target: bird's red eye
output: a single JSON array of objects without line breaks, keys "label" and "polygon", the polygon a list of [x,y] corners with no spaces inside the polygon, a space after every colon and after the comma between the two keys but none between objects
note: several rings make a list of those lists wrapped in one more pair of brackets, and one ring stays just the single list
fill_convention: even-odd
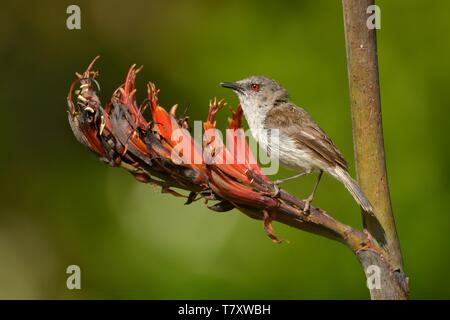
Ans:
[{"label": "bird's red eye", "polygon": [[260,89],[260,85],[255,83],[251,84],[251,90],[255,92],[258,92]]}]

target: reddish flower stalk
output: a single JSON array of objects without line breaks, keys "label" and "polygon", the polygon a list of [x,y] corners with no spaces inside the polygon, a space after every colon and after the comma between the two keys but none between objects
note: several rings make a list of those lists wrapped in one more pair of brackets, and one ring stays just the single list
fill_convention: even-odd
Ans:
[{"label": "reddish flower stalk", "polygon": [[[113,94],[104,108],[96,92],[100,89],[96,79],[99,73],[92,70],[97,57],[91,63],[83,74],[76,74],[77,78],[70,86],[68,97],[68,119],[76,139],[111,166],[119,166],[129,171],[138,181],[160,186],[162,191],[177,196],[187,198],[186,205],[203,197],[205,202],[214,201],[213,205],[207,207],[214,211],[225,212],[235,208],[252,218],[262,220],[264,229],[273,242],[280,243],[273,230],[272,221],[277,221],[295,228],[317,234],[343,243],[355,253],[364,268],[371,264],[375,263],[381,268],[385,282],[400,292],[407,292],[407,284],[397,275],[398,271],[383,247],[366,231],[359,231],[338,221],[321,209],[311,207],[308,212],[304,212],[305,202],[296,198],[284,190],[279,190],[278,195],[274,197],[274,186],[262,172],[252,154],[241,129],[242,108],[232,109],[232,116],[229,120],[227,142],[232,141],[232,145],[225,146],[216,129],[215,116],[226,103],[215,99],[211,102],[207,118],[203,125],[205,132],[202,143],[204,150],[198,145],[189,132],[187,119],[176,117],[176,105],[168,112],[159,105],[157,95],[159,91],[152,82],[147,85],[148,99],[139,106],[136,100],[136,77],[140,69],[133,66],[129,70],[124,83]],[[151,119],[146,119],[143,114],[146,107],[150,108]],[[173,188],[189,191],[189,195],[184,195]]]},{"label": "reddish flower stalk", "polygon": [[[242,111],[240,107],[233,111],[229,122],[228,131],[233,147],[225,146],[216,130],[215,116],[225,105],[224,101],[211,100],[207,119],[203,125],[205,131],[202,149],[189,133],[186,119],[176,118],[176,105],[169,112],[159,105],[157,96],[159,91],[152,82],[147,84],[148,99],[139,106],[136,100],[136,76],[140,70],[133,65],[128,72],[124,83],[113,94],[111,99],[103,106],[97,94],[99,86],[96,80],[98,73],[92,70],[96,57],[82,75],[77,74],[78,78],[71,84],[68,96],[69,122],[77,140],[86,146],[108,164],[125,168],[140,182],[161,186],[162,191],[187,198],[186,205],[200,198],[216,203],[207,207],[212,210],[222,212],[236,208],[251,217],[264,221],[264,228],[270,238],[275,242],[280,242],[275,235],[271,224],[273,220],[304,230],[322,235],[344,243],[354,251],[369,250],[382,254],[382,249],[367,235],[339,222],[320,209],[313,208],[307,213],[303,212],[305,203],[291,195],[284,190],[280,190],[279,195],[274,197],[274,188],[257,164],[245,138],[241,133],[241,125]],[[146,119],[142,113],[149,106],[151,119]],[[190,191],[188,195],[183,195],[173,188]],[[179,149],[180,144],[189,147],[187,152],[183,149]],[[236,158],[243,158],[244,162],[239,162]]]}]

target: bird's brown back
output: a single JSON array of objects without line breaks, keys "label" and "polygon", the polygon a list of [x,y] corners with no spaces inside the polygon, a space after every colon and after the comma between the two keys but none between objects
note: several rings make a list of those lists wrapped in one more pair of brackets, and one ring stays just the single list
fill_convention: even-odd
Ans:
[{"label": "bird's brown back", "polygon": [[340,152],[323,130],[318,126],[306,111],[289,102],[285,102],[269,110],[266,116],[264,126],[268,129],[279,129],[280,135],[286,135],[296,142],[299,148],[309,152],[320,160],[332,166],[339,166],[346,170],[348,170],[347,163]]}]

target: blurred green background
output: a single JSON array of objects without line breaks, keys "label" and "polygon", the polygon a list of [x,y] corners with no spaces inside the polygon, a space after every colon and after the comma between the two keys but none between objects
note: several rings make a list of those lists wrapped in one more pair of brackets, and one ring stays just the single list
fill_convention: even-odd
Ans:
[{"label": "blurred green background", "polygon": [[[82,29],[73,31],[66,29],[66,7],[75,2],[27,1],[2,2],[0,14],[0,112],[1,117],[0,298],[183,298],[368,299],[364,275],[352,253],[340,244],[278,224],[273,225],[279,237],[290,240],[290,244],[275,245],[266,237],[261,224],[235,211],[216,215],[200,202],[187,206],[179,199],[137,182],[127,172],[105,166],[75,140],[67,122],[66,95],[75,71],[82,71],[96,54],[103,56],[97,65],[104,101],[123,80],[129,66],[135,62],[145,66],[138,79],[139,99],[145,98],[145,81],[152,80],[161,88],[160,101],[166,108],[178,102],[181,111],[188,106],[191,119],[204,119],[210,97],[225,97],[233,106],[238,102],[233,93],[218,86],[219,81],[237,80],[253,74],[264,74],[277,79],[289,90],[293,101],[305,107],[334,141],[354,168],[342,12],[340,1],[147,1],[79,1]],[[441,0],[432,5],[422,1],[385,1],[377,1],[381,8],[381,28],[378,32],[379,61],[386,153],[390,187],[412,298],[450,298],[450,281],[446,274],[450,268],[449,241],[450,214],[446,205],[450,192],[450,154],[448,129],[450,112],[449,80],[450,72],[450,2]],[[315,203],[351,225],[361,227],[359,210],[345,189],[329,176],[321,183]],[[72,264],[81,266],[82,290],[69,291],[66,287],[66,267]],[[315,176],[285,184],[286,188],[302,198],[308,194]],[[221,125],[225,124],[226,111],[221,117]],[[289,171],[281,171],[278,177],[285,177]]]}]

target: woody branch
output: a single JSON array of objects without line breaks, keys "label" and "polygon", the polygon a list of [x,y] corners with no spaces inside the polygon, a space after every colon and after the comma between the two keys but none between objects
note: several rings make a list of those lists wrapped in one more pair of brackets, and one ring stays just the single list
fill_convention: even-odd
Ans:
[{"label": "woody branch", "polygon": [[[380,290],[371,290],[372,299],[406,299],[408,295],[408,280],[404,272],[399,240],[397,234],[389,192],[384,150],[384,143],[381,114],[381,105],[378,69],[376,34],[376,29],[368,26],[368,9],[374,8],[375,0],[343,0],[343,6],[347,59],[351,106],[356,171],[360,185],[374,207],[375,218],[363,213],[363,219],[364,225],[382,247],[391,264],[391,269]],[[368,254],[358,255],[363,265],[376,265],[381,262]]]}]

